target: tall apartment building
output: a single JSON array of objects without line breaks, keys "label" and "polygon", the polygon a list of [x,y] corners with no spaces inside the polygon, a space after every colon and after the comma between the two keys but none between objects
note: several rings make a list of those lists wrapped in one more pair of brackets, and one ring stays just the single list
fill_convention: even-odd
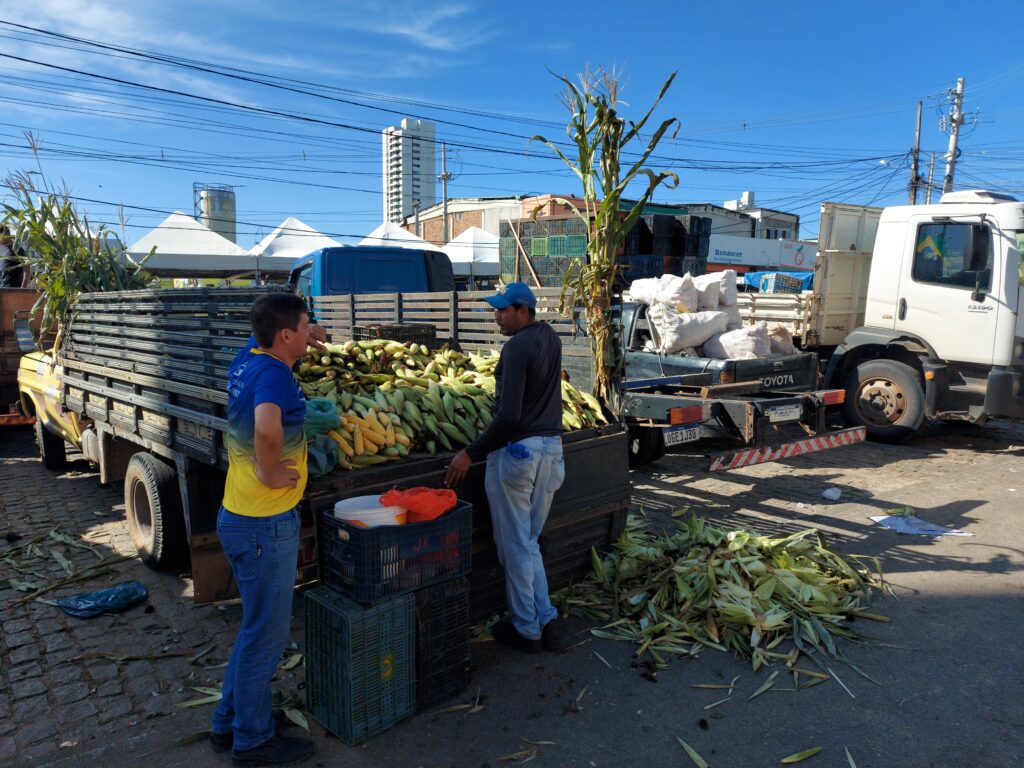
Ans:
[{"label": "tall apartment building", "polygon": [[437,179],[436,160],[435,124],[427,121],[404,118],[399,125],[386,128],[382,133],[383,183],[383,211],[384,221],[400,223],[413,214],[417,204],[421,211],[437,203],[436,186]]}]

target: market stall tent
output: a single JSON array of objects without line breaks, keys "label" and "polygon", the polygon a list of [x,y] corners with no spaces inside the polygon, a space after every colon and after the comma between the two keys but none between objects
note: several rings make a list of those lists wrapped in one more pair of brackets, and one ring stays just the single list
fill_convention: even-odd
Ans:
[{"label": "market stall tent", "polygon": [[333,247],[340,247],[341,243],[317,231],[295,217],[288,217],[277,228],[249,250],[249,254],[260,258],[261,262],[265,259],[271,260],[275,263],[286,260],[290,263],[317,250]]},{"label": "market stall tent", "polygon": [[455,275],[472,275],[476,277],[496,277],[500,274],[498,249],[500,240],[497,236],[477,227],[470,227],[448,243],[444,248],[452,262]]},{"label": "market stall tent", "polygon": [[421,238],[392,222],[386,222],[373,230],[358,243],[362,246],[384,246],[401,247],[417,249],[440,250],[437,246]]},{"label": "market stall tent", "polygon": [[[145,269],[152,274],[159,276],[186,276],[225,277],[256,272],[258,265],[257,259],[237,245],[216,233],[183,212],[178,211],[173,213],[156,227],[129,247],[128,252],[133,259],[143,260],[155,246],[155,251],[145,262]],[[281,264],[272,268],[259,266],[260,271],[281,271]]]}]

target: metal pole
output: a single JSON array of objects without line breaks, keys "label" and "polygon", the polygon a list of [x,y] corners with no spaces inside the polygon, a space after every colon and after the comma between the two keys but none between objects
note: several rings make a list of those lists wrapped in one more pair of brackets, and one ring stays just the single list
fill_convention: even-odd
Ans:
[{"label": "metal pole", "polygon": [[933,178],[935,162],[935,153],[932,151],[930,158],[926,197],[926,204],[930,204],[932,195],[933,183]]},{"label": "metal pole", "polygon": [[917,113],[914,145],[911,157],[911,170],[908,199],[910,205],[916,205],[917,195],[917,191],[920,183],[919,170],[919,156],[922,113],[922,101],[917,102]]},{"label": "metal pole", "polygon": [[946,166],[942,192],[951,192],[953,188],[953,182],[957,151],[957,144],[960,125],[963,123],[962,104],[963,104],[964,78],[958,78],[954,96],[953,108],[950,117],[950,124],[951,130],[949,144],[946,159]]},{"label": "metal pole", "polygon": [[442,142],[442,172],[438,179],[442,182],[442,205],[443,225],[442,234],[443,244],[447,244],[449,240],[449,228],[447,206],[447,182],[453,177],[447,172],[446,161],[446,146]]}]

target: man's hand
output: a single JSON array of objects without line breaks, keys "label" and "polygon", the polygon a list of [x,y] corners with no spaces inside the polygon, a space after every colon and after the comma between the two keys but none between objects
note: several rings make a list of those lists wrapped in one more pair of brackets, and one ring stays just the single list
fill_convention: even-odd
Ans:
[{"label": "man's hand", "polygon": [[271,465],[268,471],[264,471],[258,462],[254,462],[255,470],[257,477],[262,484],[272,489],[289,488],[295,488],[300,477],[294,460],[289,459],[280,461],[275,465]]},{"label": "man's hand", "polygon": [[327,339],[327,331],[322,327],[312,323],[309,327],[309,336],[308,341],[309,345],[319,349],[323,349],[323,344]]},{"label": "man's hand", "polygon": [[453,458],[447,467],[444,482],[447,487],[451,487],[461,482],[466,474],[473,461],[469,454],[464,450],[460,450]]}]

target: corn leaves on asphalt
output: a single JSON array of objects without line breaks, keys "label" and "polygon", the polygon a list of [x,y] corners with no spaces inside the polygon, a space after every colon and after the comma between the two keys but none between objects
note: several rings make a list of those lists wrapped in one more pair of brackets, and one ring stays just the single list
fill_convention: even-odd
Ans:
[{"label": "corn leaves on asphalt", "polygon": [[[327,433],[339,446],[341,468],[352,469],[398,459],[416,450],[432,453],[455,450],[472,442],[493,418],[495,385],[494,372],[499,354],[465,354],[449,349],[433,351],[421,344],[382,340],[326,344],[323,350],[311,350],[299,363],[296,376],[307,398],[323,398],[335,404],[342,422],[341,428]],[[579,429],[607,422],[596,399],[562,381],[562,423],[565,430]]]},{"label": "corn leaves on asphalt", "polygon": [[[591,631],[597,637],[636,643],[638,658],[648,655],[661,665],[670,654],[692,656],[707,648],[733,652],[751,661],[754,670],[779,661],[791,668],[803,653],[820,666],[816,653],[844,662],[863,675],[836,645],[836,638],[857,638],[847,621],[856,617],[882,621],[886,618],[862,611],[861,599],[874,589],[885,589],[878,560],[853,556],[846,559],[828,549],[817,532],[809,529],[784,537],[763,536],[751,530],[724,530],[708,524],[703,518],[693,516],[676,522],[676,532],[656,533],[648,529],[644,520],[633,516],[611,553],[603,557],[592,551],[592,574],[563,594],[568,611],[605,622],[603,627]],[[869,559],[875,564],[875,573],[862,564]]]}]

